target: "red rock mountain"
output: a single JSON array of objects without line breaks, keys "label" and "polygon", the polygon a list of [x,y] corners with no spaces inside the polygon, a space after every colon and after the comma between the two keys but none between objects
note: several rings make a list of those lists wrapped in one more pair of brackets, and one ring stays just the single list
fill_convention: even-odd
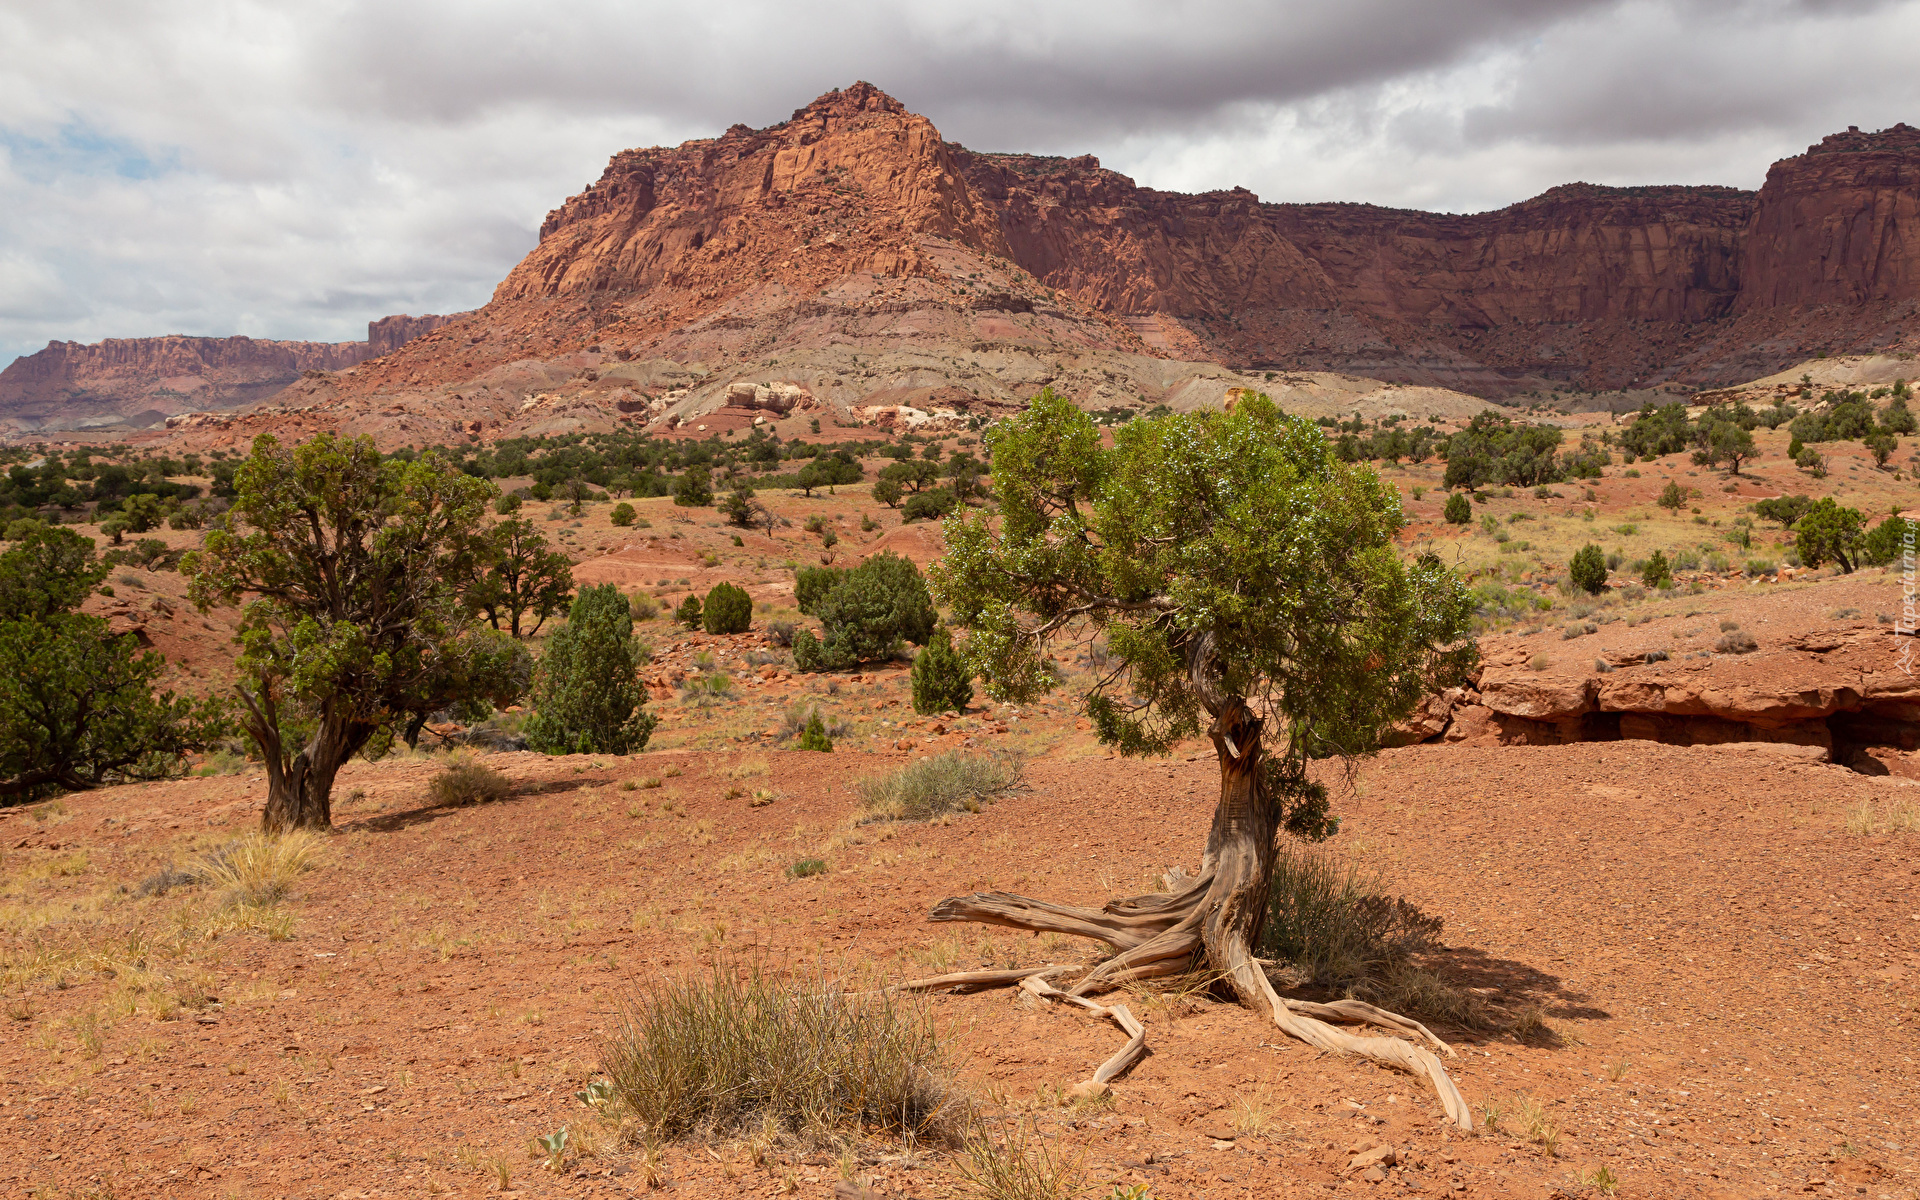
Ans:
[{"label": "red rock mountain", "polygon": [[407,441],[574,429],[636,421],[686,422],[728,406],[737,387],[790,386],[847,416],[906,407],[964,413],[1017,402],[1048,383],[1091,405],[1217,402],[1223,387],[1315,370],[1498,397],[1539,389],[1731,384],[1776,371],[1813,354],[1910,348],[1920,339],[1920,132],[1908,127],[1836,135],[1773,168],[1759,193],[1712,186],[1610,187],[1574,183],[1495,212],[1454,216],[1349,204],[1266,204],[1244,189],[1191,195],[1142,188],[1092,159],[976,153],[944,140],[930,121],[865,83],[823,96],[776,126],[615,155],[600,179],[547,216],[536,248],[500,283],[490,304],[324,382],[292,388],[283,399],[324,421]]},{"label": "red rock mountain", "polygon": [[[1600,389],[1665,381],[1722,384],[1777,369],[1815,351],[1875,350],[1920,335],[1920,130],[1848,131],[1775,165],[1759,193],[1709,186],[1615,188],[1573,183],[1496,212],[1452,216],[1349,204],[1266,204],[1245,190],[1189,195],[1140,187],[1092,159],[974,153],[942,140],[929,121],[864,83],[824,97],[768,130],[735,127],[719,138],[616,154],[600,180],[547,216],[539,243],[475,319],[512,314],[516,349],[561,350],[607,342],[711,357],[743,320],[769,345],[806,341],[805,327],[850,304],[991,304],[969,277],[1006,274],[1011,305],[1054,305],[1092,342],[1255,369],[1324,369],[1501,394],[1549,383]],[[400,357],[411,375],[437,352],[422,342]],[[981,271],[953,270],[955,255],[984,264]]]},{"label": "red rock mountain", "polygon": [[320,343],[232,337],[169,336],[104,340],[98,343],[50,342],[44,350],[18,358],[0,373],[0,424],[29,430],[51,424],[64,428],[126,424],[151,425],[168,415],[195,409],[229,408],[272,397],[308,371],[337,371],[400,348],[407,342],[454,319],[444,315],[398,316],[370,322],[367,342]]}]

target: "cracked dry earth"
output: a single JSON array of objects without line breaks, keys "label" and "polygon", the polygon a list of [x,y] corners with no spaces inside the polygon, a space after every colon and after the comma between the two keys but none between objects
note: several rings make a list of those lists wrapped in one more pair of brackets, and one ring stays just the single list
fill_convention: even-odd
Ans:
[{"label": "cracked dry earth", "polygon": [[[989,886],[1079,903],[1124,893],[1198,854],[1217,785],[1212,758],[1197,756],[1144,764],[1096,757],[1037,759],[1025,790],[942,824],[852,827],[851,778],[899,766],[907,753],[673,752],[599,759],[490,755],[516,794],[488,807],[431,808],[424,798],[433,760],[355,763],[342,775],[340,828],[285,908],[286,926],[215,933],[200,888],[143,897],[120,891],[251,824],[265,787],[257,773],[115,789],[3,818],[8,1018],[0,1045],[0,1195],[66,1197],[628,1196],[651,1190],[642,1153],[581,1135],[561,1174],[528,1153],[529,1140],[565,1125],[591,1135],[595,1118],[576,1099],[624,1002],[652,982],[724,955],[811,960],[893,976],[1074,958],[1076,947],[1003,931],[923,922],[940,897]],[[1436,1025],[1460,1052],[1446,1062],[1477,1111],[1499,1110],[1499,1123],[1463,1136],[1407,1076],[1287,1042],[1231,1003],[1159,993],[1124,997],[1146,1023],[1151,1055],[1117,1083],[1111,1108],[1071,1109],[1052,1100],[1120,1046],[1111,1024],[1005,991],[928,998],[964,1087],[985,1101],[1030,1111],[1045,1136],[1081,1155],[1092,1195],[1139,1183],[1160,1199],[1344,1195],[1595,1196],[1602,1167],[1626,1196],[1735,1198],[1786,1194],[1914,1198],[1920,1180],[1919,1025],[1920,836],[1847,833],[1848,812],[1920,795],[1907,780],[1860,776],[1787,747],[1610,742],[1551,747],[1405,747],[1370,760],[1339,804],[1347,822],[1334,844],[1447,924],[1428,966],[1474,992],[1503,1023],[1537,1009],[1527,1035]],[[740,1145],[667,1147],[653,1183],[678,1197],[831,1196],[842,1169],[826,1155],[755,1165]],[[945,1154],[879,1146],[858,1165],[859,1180],[886,1197],[962,1195]],[[783,865],[817,853],[827,873],[788,880]],[[775,791],[770,806],[726,796],[741,785]]]}]

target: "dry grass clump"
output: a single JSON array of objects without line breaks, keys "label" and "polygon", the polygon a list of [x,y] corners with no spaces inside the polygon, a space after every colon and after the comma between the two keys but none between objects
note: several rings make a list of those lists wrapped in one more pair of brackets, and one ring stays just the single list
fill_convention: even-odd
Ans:
[{"label": "dry grass clump", "polygon": [[274,838],[258,833],[248,834],[200,858],[192,867],[193,876],[222,889],[224,904],[260,907],[274,905],[288,895],[296,878],[317,864],[324,844],[321,836],[309,830],[296,830]]},{"label": "dry grass clump", "polygon": [[1910,800],[1894,799],[1878,807],[1870,800],[1864,800],[1847,814],[1845,825],[1846,831],[1858,835],[1874,835],[1905,832],[1920,832],[1920,807]]},{"label": "dry grass clump", "polygon": [[[1068,1200],[1084,1192],[1083,1150],[1072,1154],[1063,1146],[1054,1145],[1036,1129],[1011,1120],[998,1138],[978,1120],[969,1127],[963,1136],[963,1157],[956,1163],[956,1171],[971,1193],[986,1200]],[[1123,1194],[1116,1184],[1115,1195]]]},{"label": "dry grass clump", "polygon": [[672,1139],[748,1132],[816,1146],[850,1131],[866,1131],[913,1139],[949,1140],[966,1105],[949,1081],[950,1072],[927,1010],[918,1001],[881,992],[849,990],[842,981],[819,973],[797,978],[776,977],[761,969],[716,965],[708,975],[686,977],[658,988],[634,1003],[603,1049],[602,1063],[616,1093],[652,1137]]},{"label": "dry grass clump", "polygon": [[1019,786],[1023,776],[1023,764],[1017,756],[1005,753],[969,754],[957,751],[920,760],[888,775],[863,778],[856,783],[861,798],[863,822],[886,820],[926,820],[959,809],[978,811],[985,800]]},{"label": "dry grass clump", "polygon": [[1557,1150],[1562,1131],[1558,1123],[1543,1104],[1531,1095],[1519,1094],[1505,1107],[1489,1101],[1483,1108],[1485,1128],[1490,1132],[1504,1132],[1521,1135],[1538,1144],[1549,1157],[1557,1156]]},{"label": "dry grass clump", "polygon": [[511,784],[503,774],[473,759],[462,759],[452,763],[434,777],[429,784],[429,797],[436,806],[451,806],[498,802],[511,794]]},{"label": "dry grass clump", "polygon": [[1385,894],[1378,880],[1319,851],[1283,846],[1277,856],[1259,953],[1285,967],[1291,985],[1315,987],[1362,999],[1390,1009],[1471,1027],[1489,1025],[1491,1018],[1480,1001],[1431,972],[1413,965],[1413,956],[1429,947],[1442,929],[1442,919],[1427,915],[1406,899]]}]

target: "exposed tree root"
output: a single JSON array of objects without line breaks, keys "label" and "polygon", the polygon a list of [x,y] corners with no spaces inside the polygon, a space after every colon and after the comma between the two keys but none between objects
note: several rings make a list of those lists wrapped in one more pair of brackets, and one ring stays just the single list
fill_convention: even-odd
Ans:
[{"label": "exposed tree root", "polygon": [[1107,1093],[1111,1080],[1132,1067],[1146,1052],[1146,1033],[1144,1025],[1136,1019],[1124,1004],[1104,1006],[1082,997],[1055,988],[1036,973],[1023,979],[1018,986],[1036,997],[1068,1003],[1113,1020],[1130,1036],[1128,1042],[1096,1070],[1092,1077],[1070,1089],[1070,1094],[1080,1098],[1096,1098]]},{"label": "exposed tree root", "polygon": [[1216,718],[1210,732],[1221,761],[1221,790],[1199,875],[1169,877],[1177,890],[1110,901],[1099,910],[1055,904],[998,891],[943,899],[930,914],[931,921],[968,921],[1089,938],[1111,946],[1116,954],[1087,972],[1064,993],[1041,980],[1060,971],[1050,967],[1028,972],[971,972],[963,982],[976,986],[1015,982],[1048,999],[1064,997],[1106,1013],[1084,997],[1142,979],[1208,968],[1220,972],[1242,1002],[1290,1036],[1323,1050],[1359,1055],[1403,1069],[1427,1081],[1456,1126],[1473,1129],[1471,1110],[1433,1051],[1395,1037],[1354,1036],[1329,1022],[1370,1025],[1417,1037],[1451,1056],[1453,1050],[1421,1023],[1352,999],[1323,1004],[1281,998],[1249,949],[1265,919],[1281,814],[1258,766],[1261,723],[1239,698],[1210,697],[1206,705]]},{"label": "exposed tree root", "polygon": [[893,991],[974,990],[1020,983],[1028,978],[1087,970],[1087,964],[1050,964],[1040,967],[1000,970],[984,970],[952,973],[901,982],[888,989]]}]

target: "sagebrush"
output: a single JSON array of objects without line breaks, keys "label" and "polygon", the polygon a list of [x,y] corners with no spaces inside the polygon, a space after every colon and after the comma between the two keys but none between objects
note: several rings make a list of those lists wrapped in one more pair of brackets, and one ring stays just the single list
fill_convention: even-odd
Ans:
[{"label": "sagebrush", "polygon": [[1023,778],[1023,763],[1017,756],[1005,753],[970,754],[958,751],[920,760],[891,774],[864,778],[857,783],[864,820],[926,820],[984,800],[1017,787]]}]

